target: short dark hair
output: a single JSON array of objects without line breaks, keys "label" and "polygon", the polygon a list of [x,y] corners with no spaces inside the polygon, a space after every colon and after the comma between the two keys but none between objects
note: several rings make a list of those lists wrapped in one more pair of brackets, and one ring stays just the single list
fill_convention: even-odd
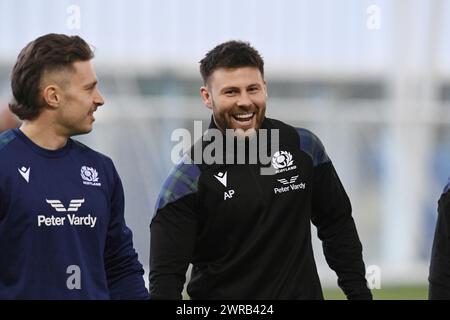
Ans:
[{"label": "short dark hair", "polygon": [[206,55],[200,62],[200,72],[205,85],[209,77],[216,69],[223,68],[254,67],[258,68],[262,76],[264,76],[264,63],[263,59],[257,50],[252,47],[248,42],[238,41],[232,40],[218,45],[206,54]]},{"label": "short dark hair", "polygon": [[66,69],[73,70],[73,63],[79,61],[88,61],[94,57],[94,53],[88,44],[80,36],[69,36],[62,34],[55,34],[51,33],[40,37],[31,42],[22,49],[13,68],[11,75],[11,86],[14,99],[9,104],[9,109],[22,120],[32,120],[38,117],[44,104],[43,98],[38,95],[41,89],[41,80],[45,72],[49,72]]}]

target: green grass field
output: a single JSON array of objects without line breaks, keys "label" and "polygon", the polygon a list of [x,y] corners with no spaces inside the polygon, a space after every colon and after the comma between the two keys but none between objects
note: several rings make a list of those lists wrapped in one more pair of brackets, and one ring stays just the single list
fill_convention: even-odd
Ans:
[{"label": "green grass field", "polygon": [[[375,300],[428,300],[428,286],[406,286],[404,287],[383,287],[380,289],[375,289],[371,291]],[[345,296],[340,289],[328,289],[324,288],[324,296],[326,300],[344,300]]]}]

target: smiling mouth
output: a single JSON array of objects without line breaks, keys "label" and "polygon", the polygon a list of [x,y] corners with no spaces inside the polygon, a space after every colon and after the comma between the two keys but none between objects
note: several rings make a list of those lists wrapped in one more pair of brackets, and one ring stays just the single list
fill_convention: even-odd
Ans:
[{"label": "smiling mouth", "polygon": [[96,111],[92,111],[88,113],[89,114],[87,115],[91,117],[93,121],[95,121],[94,112]]},{"label": "smiling mouth", "polygon": [[237,121],[242,122],[246,122],[252,120],[255,115],[255,112],[250,112],[252,113],[245,113],[232,115],[233,118]]}]

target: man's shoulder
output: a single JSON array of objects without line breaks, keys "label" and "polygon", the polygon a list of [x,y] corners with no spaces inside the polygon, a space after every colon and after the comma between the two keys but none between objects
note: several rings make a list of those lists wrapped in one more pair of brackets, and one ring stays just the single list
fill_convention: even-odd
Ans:
[{"label": "man's shoulder", "polygon": [[285,131],[290,133],[291,136],[294,135],[300,150],[308,154],[312,160],[315,167],[320,164],[329,162],[330,160],[325,150],[325,148],[318,136],[308,129],[300,127],[295,127],[278,120],[272,119],[268,119],[274,128],[278,128]]},{"label": "man's shoulder", "polygon": [[113,165],[113,163],[112,159],[108,156],[96,150],[77,140],[73,139],[70,140],[72,140],[74,149],[78,152],[84,157],[86,157],[96,161],[107,163],[111,165]]},{"label": "man's shoulder", "polygon": [[440,214],[445,214],[447,217],[450,216],[450,178],[449,178],[438,201],[438,210]]},{"label": "man's shoulder", "polygon": [[7,131],[0,133],[0,170],[6,169],[10,163],[11,163],[15,160],[16,156],[20,154],[20,151],[16,148],[17,144],[17,137],[13,130],[7,130]]},{"label": "man's shoulder", "polygon": [[296,127],[292,125],[286,123],[282,121],[276,119],[266,118],[268,123],[268,127],[272,129],[278,129],[283,130],[295,135],[295,136],[300,138],[300,143],[302,143],[301,139],[302,140],[307,140],[323,146],[318,136],[308,129],[300,127]]},{"label": "man's shoulder", "polygon": [[199,165],[195,163],[190,154],[186,153],[181,158],[174,166],[169,174],[169,177],[173,177],[178,178],[181,176],[189,177],[189,180],[198,180],[199,176],[200,176],[201,170]]},{"label": "man's shoulder", "polygon": [[167,204],[172,203],[185,196],[196,193],[198,189],[198,183],[201,172],[199,166],[193,162],[189,155],[185,154],[171,170],[163,185],[157,200],[156,209],[160,209],[166,206]]},{"label": "man's shoulder", "polygon": [[4,132],[0,133],[0,152],[6,148],[7,146],[11,144],[13,140],[17,137],[13,130],[12,129]]},{"label": "man's shoulder", "polygon": [[317,135],[316,135],[311,131],[308,129],[294,126],[279,120],[278,119],[266,118],[268,123],[267,127],[273,129],[278,129],[295,136],[296,138],[298,137],[315,141],[320,142],[320,140]]},{"label": "man's shoulder", "polygon": [[442,194],[443,199],[445,197],[449,199],[450,199],[450,178],[449,178],[445,186],[444,187]]},{"label": "man's shoulder", "polygon": [[0,133],[0,178],[8,176],[12,166],[16,163],[17,157],[21,157],[20,156],[21,151],[17,147],[17,136],[12,129],[4,132]]},{"label": "man's shoulder", "polygon": [[291,131],[291,132],[295,132],[295,127],[291,125],[277,119],[269,118],[266,117],[265,121],[267,124],[266,126],[270,129],[277,129]]}]

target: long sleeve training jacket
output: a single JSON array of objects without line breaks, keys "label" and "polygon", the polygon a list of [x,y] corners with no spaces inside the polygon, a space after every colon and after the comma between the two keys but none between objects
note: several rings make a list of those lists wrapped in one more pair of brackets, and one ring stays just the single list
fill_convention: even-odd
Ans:
[{"label": "long sleeve training jacket", "polygon": [[[189,262],[194,265],[187,291],[192,299],[323,299],[322,291],[314,260],[311,239],[311,222],[316,226],[328,264],[338,274],[338,283],[349,299],[371,299],[371,294],[366,285],[362,248],[351,213],[351,204],[334,168],[319,139],[308,130],[295,128],[276,120],[265,118],[261,129],[279,129],[279,148],[269,164],[192,164],[184,158],[172,171],[163,186],[151,224],[150,279],[150,294],[152,299],[179,299],[185,282],[185,275]],[[261,167],[272,166],[276,174],[262,176]],[[212,142],[202,141],[202,151]]]}]

